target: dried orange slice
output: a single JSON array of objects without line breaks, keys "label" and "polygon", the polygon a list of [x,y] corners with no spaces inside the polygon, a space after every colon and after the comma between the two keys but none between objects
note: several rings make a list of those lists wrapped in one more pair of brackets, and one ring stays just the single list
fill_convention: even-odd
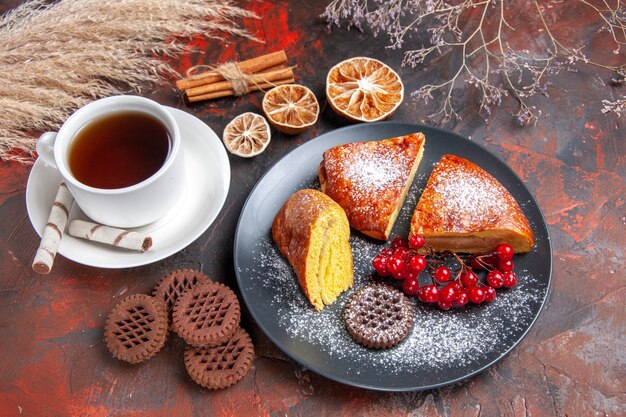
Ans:
[{"label": "dried orange slice", "polygon": [[398,74],[384,63],[375,59],[364,57],[354,57],[341,62],[332,67],[328,74],[326,82],[326,94],[328,102],[335,112],[353,122],[372,122],[386,119],[391,116],[403,100],[404,92],[404,86]]},{"label": "dried orange slice", "polygon": [[230,122],[226,126],[223,133],[223,141],[227,149],[233,154],[244,157],[251,157],[259,154],[263,152],[270,142],[271,137],[269,124],[263,116],[254,113],[248,112],[236,117]]},{"label": "dried orange slice", "polygon": [[297,134],[303,132],[316,123],[320,109],[316,97],[310,89],[302,85],[294,84],[284,84],[276,87],[267,92],[264,97],[262,104],[263,110],[271,125],[280,132],[288,134]]}]

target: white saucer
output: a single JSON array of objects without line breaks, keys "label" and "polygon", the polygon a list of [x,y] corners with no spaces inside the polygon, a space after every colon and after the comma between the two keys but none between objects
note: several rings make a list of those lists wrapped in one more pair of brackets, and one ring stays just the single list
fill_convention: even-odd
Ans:
[{"label": "white saucer", "polygon": [[[124,268],[145,265],[165,258],[181,250],[197,239],[213,222],[221,210],[226,199],[230,183],[230,165],[224,146],[219,138],[210,127],[196,117],[178,109],[168,108],[180,127],[188,180],[186,189],[181,200],[171,212],[157,222],[132,230],[149,235],[153,238],[153,246],[145,253],[136,252],[75,238],[66,233],[61,242],[58,252],[66,258],[85,265],[103,268]],[[45,164],[42,160],[38,159],[31,170],[26,190],[26,202],[28,214],[32,224],[40,237],[47,222],[50,210],[62,178],[57,170]],[[77,218],[88,219],[75,203],[69,215],[69,221]]]}]

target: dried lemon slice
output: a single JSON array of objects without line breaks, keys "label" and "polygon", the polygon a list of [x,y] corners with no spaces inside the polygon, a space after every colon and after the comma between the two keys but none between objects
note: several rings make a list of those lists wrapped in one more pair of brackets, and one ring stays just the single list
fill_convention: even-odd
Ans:
[{"label": "dried lemon slice", "polygon": [[225,127],[223,135],[223,141],[227,149],[233,154],[244,157],[251,157],[262,153],[268,145],[271,139],[270,128],[266,119],[262,116],[251,112],[247,112],[236,117]]},{"label": "dried lemon slice", "polygon": [[288,134],[296,134],[301,133],[316,123],[320,109],[316,97],[310,89],[304,86],[296,84],[288,84],[278,86],[272,89],[265,94],[262,104],[263,110],[271,125],[280,132]]},{"label": "dried lemon slice", "polygon": [[332,67],[328,74],[326,82],[326,94],[328,102],[335,112],[351,121],[368,122],[383,120],[391,116],[403,100],[404,92],[404,86],[398,74],[385,64],[375,59],[364,57],[355,57],[343,61]]}]

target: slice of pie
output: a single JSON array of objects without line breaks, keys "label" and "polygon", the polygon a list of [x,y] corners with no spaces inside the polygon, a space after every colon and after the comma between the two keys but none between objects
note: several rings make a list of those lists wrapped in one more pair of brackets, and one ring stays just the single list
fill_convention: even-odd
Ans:
[{"label": "slice of pie", "polygon": [[376,239],[387,240],[410,187],[422,156],[425,138],[421,132],[378,141],[349,143],[328,149],[323,155],[323,160],[318,169],[318,173],[322,190],[345,210],[351,227]]},{"label": "slice of pie", "polygon": [[326,305],[332,304],[342,292],[353,286],[354,280],[352,250],[349,242],[350,228],[344,210],[335,202],[326,195],[317,190],[306,189],[298,191],[288,198],[275,217],[271,228],[272,236],[282,254],[292,265],[302,289],[316,310],[321,310]]},{"label": "slice of pie", "polygon": [[470,161],[454,155],[444,155],[434,169],[423,192],[412,217],[410,235],[419,234],[425,238],[426,243],[436,251],[449,250],[466,253],[481,253],[493,251],[499,243],[506,243],[512,245],[516,253],[527,252],[531,250],[534,244],[533,233],[517,202],[504,186],[488,173]]}]

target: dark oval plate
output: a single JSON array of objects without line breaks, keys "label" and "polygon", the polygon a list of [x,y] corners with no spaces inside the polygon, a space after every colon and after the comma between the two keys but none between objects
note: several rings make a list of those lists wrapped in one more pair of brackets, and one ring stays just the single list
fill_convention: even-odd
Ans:
[{"label": "dark oval plate", "polygon": [[[481,146],[459,135],[436,128],[414,124],[384,122],[354,125],[327,133],[302,145],[277,162],[260,180],[247,199],[239,219],[234,243],[234,260],[237,279],[244,301],[257,324],[282,351],[304,366],[330,379],[353,386],[385,391],[405,391],[429,389],[457,382],[481,372],[501,359],[523,339],[542,310],[551,282],[552,260],[549,234],[542,214],[535,200],[517,175],[503,162]],[[502,183],[517,200],[533,228],[536,244],[532,252],[514,257],[519,284],[511,289],[499,289],[494,302],[445,312],[414,300],[415,324],[406,340],[392,349],[378,351],[364,348],[352,340],[343,326],[342,310],[348,295],[376,277],[370,261],[386,244],[367,237],[353,230],[351,238],[355,269],[355,285],[332,305],[319,312],[315,312],[301,291],[294,273],[273,243],[270,230],[274,216],[287,198],[298,189],[318,188],[317,167],[325,150],[334,146],[355,141],[378,140],[419,131],[426,135],[425,151],[413,184],[394,227],[392,236],[408,235],[411,216],[432,169],[443,154],[450,153],[466,158],[479,165]]]}]

